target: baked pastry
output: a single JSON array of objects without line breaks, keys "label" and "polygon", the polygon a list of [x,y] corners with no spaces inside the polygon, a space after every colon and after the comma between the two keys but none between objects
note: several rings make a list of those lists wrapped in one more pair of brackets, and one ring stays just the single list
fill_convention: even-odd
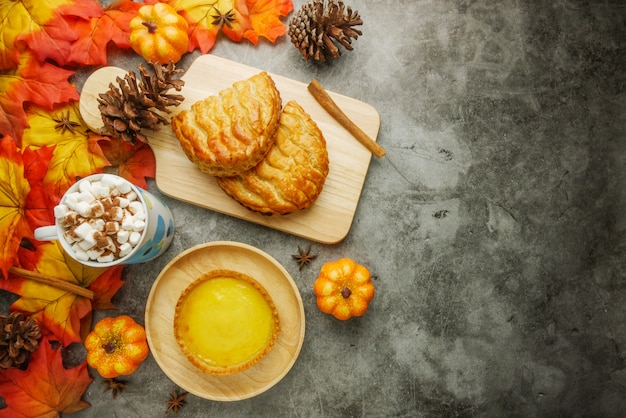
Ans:
[{"label": "baked pastry", "polygon": [[206,274],[188,286],[180,297],[175,308],[174,325],[175,337],[184,354],[200,370],[213,375],[228,375],[244,371],[258,362],[271,351],[279,333],[280,325],[277,309],[267,291],[254,279],[244,274],[228,270],[215,270]]},{"label": "baked pastry", "polygon": [[229,88],[195,103],[187,110],[183,110],[173,117],[171,121],[172,128],[188,158],[198,166],[205,173],[216,176],[231,176],[245,171],[255,166],[261,161],[273,142],[273,136],[277,128],[282,104],[281,98],[273,80],[265,71],[244,80],[238,81]]},{"label": "baked pastry", "polygon": [[289,101],[281,113],[279,126],[274,137],[274,143],[263,160],[255,167],[239,175],[218,178],[217,183],[225,192],[248,209],[267,215],[278,214],[282,215],[310,207],[320,194],[329,171],[329,161],[325,138],[316,124],[297,102]]}]

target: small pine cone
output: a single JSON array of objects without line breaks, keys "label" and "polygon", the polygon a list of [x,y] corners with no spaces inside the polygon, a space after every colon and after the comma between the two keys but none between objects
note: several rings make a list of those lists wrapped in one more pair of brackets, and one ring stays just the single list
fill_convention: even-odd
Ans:
[{"label": "small pine cone", "polygon": [[118,76],[116,80],[118,87],[111,83],[107,92],[99,95],[98,102],[104,126],[100,133],[133,144],[140,142],[147,142],[146,136],[142,133],[143,129],[157,130],[160,125],[168,125],[168,121],[160,112],[171,113],[170,106],[178,106],[184,99],[183,95],[168,94],[169,89],[181,90],[185,81],[172,78],[183,71],[177,70],[172,62],[164,68],[158,63],[152,63],[154,74],[150,75],[143,65],[139,65],[141,81],[138,82],[136,73],[130,70],[123,79]]},{"label": "small pine cone", "polygon": [[353,27],[364,24],[357,11],[353,12],[350,6],[345,6],[342,0],[329,0],[326,6],[324,0],[312,0],[302,6],[290,21],[288,32],[292,43],[296,46],[306,60],[312,59],[316,61],[324,62],[338,58],[342,55],[337,43],[348,50],[354,50],[351,44],[352,39],[356,39],[363,33]]},{"label": "small pine cone", "polygon": [[30,357],[30,353],[34,352],[38,347],[39,341],[42,335],[39,327],[33,319],[25,316],[21,313],[15,311],[10,313],[10,317],[0,316],[0,370],[5,370],[12,367],[19,367],[26,363]]}]

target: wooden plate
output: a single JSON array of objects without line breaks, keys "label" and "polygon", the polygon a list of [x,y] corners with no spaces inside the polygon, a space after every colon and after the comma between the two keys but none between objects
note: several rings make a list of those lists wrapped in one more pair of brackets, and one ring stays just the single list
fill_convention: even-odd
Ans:
[{"label": "wooden plate", "polygon": [[[342,240],[349,233],[371,159],[371,153],[324,110],[307,90],[307,84],[275,74],[270,74],[275,82],[284,104],[291,100],[297,101],[316,123],[326,137],[330,166],[330,170],[321,194],[312,206],[304,210],[284,216],[265,216],[247,209],[228,196],[217,184],[215,178],[202,172],[187,158],[170,126],[165,126],[156,132],[146,131],[149,144],[156,157],[156,183],[161,192],[174,198],[298,236],[324,243],[333,244]],[[190,107],[194,103],[231,86],[235,82],[244,79],[263,71],[212,55],[202,55],[196,59],[182,77],[186,83],[181,92],[185,99],[180,106],[172,109],[173,114]],[[80,112],[87,125],[96,130],[103,125],[97,103],[98,94],[108,92],[111,81],[115,84],[116,76],[124,77],[127,71],[117,67],[98,68],[84,83],[80,99]],[[372,138],[376,139],[380,126],[380,118],[376,109],[366,103],[329,91],[332,98],[355,123]]]},{"label": "wooden plate", "polygon": [[[152,286],[146,305],[145,322],[148,342],[156,362],[170,379],[186,391],[203,398],[218,401],[234,401],[249,398],[268,390],[283,378],[294,364],[302,347],[305,331],[305,317],[303,303],[297,287],[287,271],[273,258],[259,249],[242,243],[219,241],[193,247],[174,258],[161,272]],[[254,278],[265,287],[277,307],[281,324],[280,334],[271,352],[258,363],[245,371],[231,376],[214,376],[204,373],[191,364],[179,347],[173,333],[173,322],[175,307],[179,297],[186,287],[205,273],[216,269],[227,269],[242,272]]]}]

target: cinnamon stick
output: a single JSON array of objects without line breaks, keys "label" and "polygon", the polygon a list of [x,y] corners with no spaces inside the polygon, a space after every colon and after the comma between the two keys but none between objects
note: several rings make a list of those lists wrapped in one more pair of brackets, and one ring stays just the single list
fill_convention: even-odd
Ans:
[{"label": "cinnamon stick", "polygon": [[77,295],[93,299],[95,295],[93,291],[71,283],[56,277],[48,276],[32,271],[16,267],[11,267],[8,272],[22,276],[35,281],[55,287],[62,290],[68,291]]},{"label": "cinnamon stick", "polygon": [[308,90],[312,95],[324,109],[372,153],[379,158],[385,155],[386,151],[364,132],[343,112],[326,91],[319,82],[313,79],[308,86]]}]

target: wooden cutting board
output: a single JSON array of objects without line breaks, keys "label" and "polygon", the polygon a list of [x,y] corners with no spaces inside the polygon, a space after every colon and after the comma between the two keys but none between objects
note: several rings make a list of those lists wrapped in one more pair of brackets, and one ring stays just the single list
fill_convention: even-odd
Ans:
[{"label": "wooden cutting board", "polygon": [[[327,244],[334,244],[344,239],[350,229],[371,159],[371,153],[324,110],[307,90],[307,84],[269,72],[275,82],[284,104],[295,99],[311,116],[322,131],[327,142],[330,165],[329,173],[322,192],[316,201],[310,208],[284,216],[264,216],[246,209],[223,192],[213,177],[202,172],[188,160],[170,126],[164,126],[157,132],[145,132],[156,159],[156,185],[162,193],[180,200],[298,236]],[[182,77],[185,83],[181,93],[185,98],[181,105],[172,109],[172,116],[182,110],[190,108],[192,104],[231,86],[234,82],[245,79],[262,71],[258,69],[212,55],[203,55],[196,59]],[[80,113],[89,127],[95,130],[102,126],[97,100],[98,94],[109,91],[109,84],[118,76],[123,77],[128,70],[110,66],[96,70],[86,81],[81,92]],[[380,116],[372,106],[352,98],[329,92],[334,101],[362,130],[372,138],[376,139],[380,125]]]}]

